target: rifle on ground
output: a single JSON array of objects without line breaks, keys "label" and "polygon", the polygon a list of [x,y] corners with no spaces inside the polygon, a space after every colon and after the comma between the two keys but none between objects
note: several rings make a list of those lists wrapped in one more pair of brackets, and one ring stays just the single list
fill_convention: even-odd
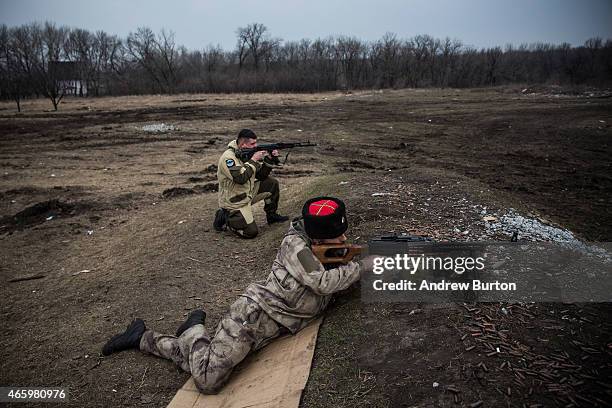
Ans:
[{"label": "rifle on ground", "polygon": [[[354,257],[362,254],[368,246],[343,243],[344,244],[328,244],[312,245],[312,251],[322,264],[338,263],[345,264],[351,261]],[[432,241],[430,238],[406,234],[393,234],[391,235],[386,235],[370,240],[372,244],[377,245],[392,242],[398,242],[403,243]]]},{"label": "rifle on ground", "polygon": [[[272,155],[272,151],[277,150],[283,150],[295,148],[309,147],[313,146],[317,146],[317,144],[308,142],[277,142],[279,143],[261,144],[253,148],[239,149],[236,154],[239,159],[244,162],[251,159],[255,152],[260,151],[266,151],[269,153],[270,157],[274,164],[280,164],[278,157]],[[286,163],[290,152],[287,152],[283,164]]]}]

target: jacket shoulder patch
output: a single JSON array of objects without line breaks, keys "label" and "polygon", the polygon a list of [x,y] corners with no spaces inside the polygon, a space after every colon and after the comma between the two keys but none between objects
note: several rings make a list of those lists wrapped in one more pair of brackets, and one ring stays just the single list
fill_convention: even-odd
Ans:
[{"label": "jacket shoulder patch", "polygon": [[306,272],[310,273],[319,269],[320,267],[320,263],[315,257],[311,250],[306,247],[298,252],[297,257],[300,263]]},{"label": "jacket shoulder patch", "polygon": [[228,168],[230,168],[234,166],[235,166],[235,161],[232,159],[226,159],[225,161]]}]

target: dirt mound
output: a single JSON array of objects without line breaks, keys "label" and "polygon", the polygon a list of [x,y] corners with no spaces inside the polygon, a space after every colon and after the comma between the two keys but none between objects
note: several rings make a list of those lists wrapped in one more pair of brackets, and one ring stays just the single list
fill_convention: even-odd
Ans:
[{"label": "dirt mound", "polygon": [[199,154],[204,153],[206,153],[206,150],[209,149],[214,146],[218,139],[216,138],[211,138],[213,139],[209,139],[203,143],[195,144],[186,149],[186,152]]},{"label": "dirt mound", "polygon": [[82,186],[55,186],[47,188],[43,188],[31,186],[23,186],[15,188],[3,191],[0,191],[0,200],[7,199],[11,199],[16,197],[25,196],[47,195],[52,194],[58,195],[58,192],[65,193],[75,193],[82,194],[87,190]]},{"label": "dirt mound", "polygon": [[345,162],[338,162],[333,165],[340,171],[343,172],[351,172],[369,170],[374,170],[378,168],[370,163],[358,160],[351,160],[348,164]]},{"label": "dirt mound", "polygon": [[218,183],[209,183],[202,185],[197,185],[192,188],[179,187],[175,187],[167,189],[162,192],[162,197],[167,198],[181,197],[186,195],[199,194],[210,192],[218,192]]},{"label": "dirt mound", "polygon": [[161,195],[165,198],[170,198],[182,196],[186,195],[195,194],[195,191],[191,188],[178,187],[175,187],[164,190]]},{"label": "dirt mound", "polygon": [[300,177],[307,176],[315,174],[315,172],[311,170],[292,170],[278,169],[280,170],[275,170],[275,174],[281,177]]},{"label": "dirt mound", "polygon": [[202,176],[197,176],[189,177],[188,180],[189,183],[205,182],[212,181],[216,179],[216,176],[211,174],[206,174]]},{"label": "dirt mound", "polygon": [[200,193],[214,192],[218,192],[218,183],[206,183],[208,184],[201,185],[197,185],[193,187],[193,190],[197,193],[202,194]]},{"label": "dirt mound", "polygon": [[201,182],[206,180],[202,177],[191,177],[187,180],[190,182],[194,182],[193,183],[197,182]]},{"label": "dirt mound", "polygon": [[7,216],[0,219],[0,228],[1,230],[10,232],[27,228],[40,224],[46,221],[50,221],[56,218],[64,217],[72,217],[82,210],[85,206],[81,204],[79,205],[66,203],[55,199],[37,203],[11,216]]},{"label": "dirt mound", "polygon": [[0,192],[0,199],[6,199],[10,197],[14,197],[22,195],[32,195],[39,194],[45,191],[44,189],[33,187],[29,187],[25,187],[15,188]]}]

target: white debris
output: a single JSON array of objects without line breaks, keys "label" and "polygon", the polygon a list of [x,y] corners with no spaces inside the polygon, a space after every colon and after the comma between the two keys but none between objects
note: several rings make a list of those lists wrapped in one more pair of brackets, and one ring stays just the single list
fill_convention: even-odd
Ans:
[{"label": "white debris", "polygon": [[439,383],[437,382],[435,382],[432,384],[433,388],[437,388],[439,385]]},{"label": "white debris", "polygon": [[515,232],[518,233],[518,239],[525,241],[548,242],[554,242],[565,248],[577,250],[586,254],[591,254],[603,259],[607,262],[612,262],[612,255],[608,253],[605,249],[593,245],[589,245],[576,238],[571,231],[545,224],[539,220],[522,216],[513,209],[509,209],[507,213],[498,218],[498,222],[486,222],[485,225],[488,235],[493,235],[500,233],[512,237]]},{"label": "white debris", "polygon": [[177,130],[179,128],[172,125],[168,125],[164,123],[156,123],[158,124],[154,124],[146,125],[141,128],[144,132],[153,133],[162,133]]},{"label": "white debris", "polygon": [[379,196],[397,196],[397,194],[385,192],[380,192],[378,193],[372,193],[371,197],[372,196],[374,197]]},{"label": "white debris", "polygon": [[515,212],[515,209],[510,209],[507,213],[501,216],[497,222],[487,223],[486,226],[487,230],[492,233],[499,232],[511,236],[517,231],[521,240],[537,241],[570,242],[579,242],[570,231],[544,224],[538,220],[525,217]]},{"label": "white debris", "polygon": [[48,221],[49,221],[53,219],[55,217],[52,216],[47,217],[45,218],[47,222]]}]

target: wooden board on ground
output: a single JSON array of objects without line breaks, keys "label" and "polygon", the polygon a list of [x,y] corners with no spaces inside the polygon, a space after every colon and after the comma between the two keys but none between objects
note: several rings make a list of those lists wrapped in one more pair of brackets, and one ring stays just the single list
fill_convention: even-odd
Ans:
[{"label": "wooden board on ground", "polygon": [[318,331],[322,319],[318,319],[297,334],[275,340],[265,348],[251,355],[236,368],[226,386],[216,395],[205,395],[198,392],[192,377],[188,380],[171,401],[167,408],[240,408],[244,407],[261,408],[287,408],[298,407],[302,392],[307,382],[314,353]]}]

